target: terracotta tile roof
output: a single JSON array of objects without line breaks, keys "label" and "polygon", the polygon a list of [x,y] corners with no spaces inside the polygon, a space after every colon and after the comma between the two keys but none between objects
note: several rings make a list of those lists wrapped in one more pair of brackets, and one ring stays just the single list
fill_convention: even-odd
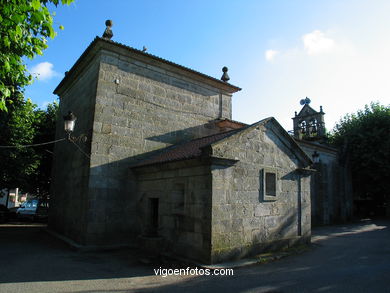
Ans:
[{"label": "terracotta tile roof", "polygon": [[141,161],[132,166],[132,168],[144,166],[169,162],[182,160],[189,159],[201,156],[202,152],[202,148],[227,137],[235,133],[240,130],[233,130],[213,135],[196,139],[186,142],[168,147],[162,150],[158,154],[151,157],[147,159]]},{"label": "terracotta tile roof", "polygon": [[272,116],[259,121],[251,125],[248,125],[238,129],[234,129],[226,132],[216,134],[209,136],[196,139],[168,147],[163,149],[158,153],[138,162],[131,166],[131,168],[141,167],[145,166],[189,159],[198,157],[202,155],[202,148],[210,145],[223,139],[245,130],[271,123],[272,131],[282,139],[287,140],[287,143],[290,143],[291,149],[298,159],[302,162],[304,167],[311,165],[312,161],[308,156],[299,146],[296,142]]},{"label": "terracotta tile roof", "polygon": [[216,121],[216,125],[221,128],[225,128],[238,129],[243,127],[248,126],[248,124],[241,122],[225,118],[226,119],[220,119]]}]

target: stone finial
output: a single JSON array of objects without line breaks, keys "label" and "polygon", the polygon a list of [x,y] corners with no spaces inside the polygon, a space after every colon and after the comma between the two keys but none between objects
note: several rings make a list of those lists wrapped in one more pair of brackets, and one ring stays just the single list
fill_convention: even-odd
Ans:
[{"label": "stone finial", "polygon": [[111,28],[113,24],[112,20],[106,20],[105,24],[106,26],[106,28],[104,32],[102,37],[107,40],[111,40],[112,36],[113,38],[113,33],[111,29]]},{"label": "stone finial", "polygon": [[320,106],[320,113],[323,113],[323,108],[324,107]]},{"label": "stone finial", "polygon": [[146,52],[147,51],[147,47],[145,46],[143,46],[142,52]]},{"label": "stone finial", "polygon": [[222,81],[227,82],[229,79],[230,81],[230,78],[227,72],[228,70],[228,69],[226,66],[222,68],[223,74],[221,78]]}]

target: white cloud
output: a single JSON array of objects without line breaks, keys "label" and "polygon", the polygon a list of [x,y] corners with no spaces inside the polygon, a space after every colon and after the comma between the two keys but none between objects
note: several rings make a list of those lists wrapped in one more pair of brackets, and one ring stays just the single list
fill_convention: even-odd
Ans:
[{"label": "white cloud", "polygon": [[265,59],[268,61],[273,61],[276,56],[279,52],[275,50],[270,49],[266,51],[265,52]]},{"label": "white cloud", "polygon": [[325,53],[338,54],[345,54],[349,55],[353,54],[353,46],[347,43],[341,43],[337,42],[333,39],[325,35],[326,34],[319,30],[315,30],[311,32],[306,34],[301,37],[303,44],[303,50],[301,46],[295,46],[278,51],[271,49],[265,51],[265,59],[269,62],[275,61],[275,58],[278,57],[278,59],[283,59],[285,62],[292,58],[304,58],[307,56],[325,55]]},{"label": "white cloud", "polygon": [[335,48],[336,45],[334,40],[325,36],[324,33],[319,30],[316,30],[312,32],[302,36],[302,40],[304,45],[304,48],[308,55],[317,55],[323,53],[325,53],[331,51]]},{"label": "white cloud", "polygon": [[52,63],[46,62],[42,62],[31,68],[30,73],[35,77],[40,80],[48,80],[53,77],[58,75],[58,73],[53,70],[54,65]]},{"label": "white cloud", "polygon": [[[254,98],[250,101],[251,107],[237,105],[235,110],[238,115],[233,117],[237,120],[252,123],[263,117],[274,116],[288,130],[292,129],[291,117],[295,111],[299,111],[302,107],[298,101],[307,95],[312,101],[311,106],[318,111],[321,104],[325,112],[325,123],[328,130],[332,130],[336,122],[347,113],[353,113],[373,101],[378,101],[382,104],[386,105],[390,104],[390,84],[387,79],[390,74],[390,59],[388,55],[390,48],[390,34],[377,36],[376,41],[366,42],[359,38],[344,31],[333,30],[331,35],[318,31],[305,35],[317,40],[319,44],[313,45],[308,41],[308,46],[299,46],[298,42],[304,39],[298,40],[287,48],[281,49],[281,45],[277,44],[278,48],[277,62],[270,66],[264,66],[245,88],[246,95]],[[317,56],[322,58],[311,58]]]}]

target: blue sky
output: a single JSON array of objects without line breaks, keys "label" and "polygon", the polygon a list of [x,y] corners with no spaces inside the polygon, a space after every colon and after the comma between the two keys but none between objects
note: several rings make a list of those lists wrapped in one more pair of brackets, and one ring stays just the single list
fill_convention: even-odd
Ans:
[{"label": "blue sky", "polygon": [[181,0],[140,1],[130,0],[76,0],[72,5],[55,8],[55,27],[64,26],[55,39],[49,41],[49,47],[43,55],[26,62],[30,71],[41,73],[34,84],[26,88],[26,95],[41,107],[57,98],[51,93],[96,35],[101,36],[105,28],[105,19],[113,19],[113,40],[140,49],[145,45],[150,53],[217,78],[221,78],[223,65],[228,67],[231,83],[243,89],[233,96],[233,119],[247,123],[251,123],[273,115],[287,130],[292,129],[292,117],[301,107],[299,100],[307,96],[312,100],[311,106],[318,110],[322,104],[325,114],[326,127],[331,130],[336,122],[347,113],[354,112],[375,100],[386,105],[390,104],[390,17],[390,0],[340,0],[336,1],[288,0],[267,1],[263,0],[199,0],[195,1]]}]

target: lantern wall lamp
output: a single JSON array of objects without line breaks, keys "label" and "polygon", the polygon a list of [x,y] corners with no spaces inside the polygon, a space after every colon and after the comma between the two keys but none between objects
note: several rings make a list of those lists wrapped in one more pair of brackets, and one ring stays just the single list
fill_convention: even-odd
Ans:
[{"label": "lantern wall lamp", "polygon": [[87,138],[85,134],[81,134],[80,136],[73,136],[72,134],[74,130],[77,118],[70,110],[67,115],[63,116],[64,122],[64,129],[67,134],[67,137],[68,141],[74,142],[78,141],[82,142],[86,142],[87,140]]}]

